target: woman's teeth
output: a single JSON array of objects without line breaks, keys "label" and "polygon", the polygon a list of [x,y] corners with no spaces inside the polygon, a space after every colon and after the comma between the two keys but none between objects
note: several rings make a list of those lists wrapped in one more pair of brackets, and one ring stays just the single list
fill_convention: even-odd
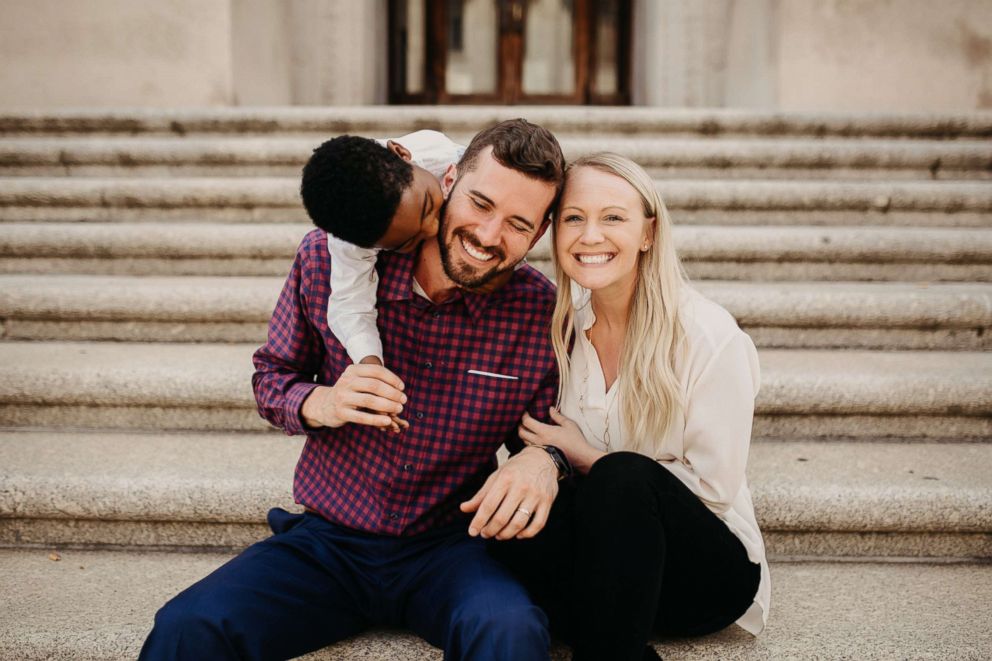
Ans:
[{"label": "woman's teeth", "polygon": [[492,259],[494,255],[477,249],[469,244],[464,239],[460,239],[464,250],[473,258],[480,261],[488,261]]},{"label": "woman's teeth", "polygon": [[587,254],[580,254],[576,255],[577,260],[584,264],[602,264],[612,260],[615,255],[611,253],[606,254],[597,254],[593,255]]}]

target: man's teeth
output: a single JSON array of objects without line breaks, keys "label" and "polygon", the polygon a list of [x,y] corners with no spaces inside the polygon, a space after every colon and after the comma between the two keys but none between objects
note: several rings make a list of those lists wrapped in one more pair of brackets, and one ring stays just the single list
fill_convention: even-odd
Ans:
[{"label": "man's teeth", "polygon": [[593,255],[587,254],[580,254],[576,256],[579,262],[586,264],[603,264],[613,259],[614,255],[612,254],[597,254]]},{"label": "man's teeth", "polygon": [[488,261],[494,257],[494,255],[486,252],[481,251],[470,245],[463,239],[461,241],[463,247],[468,254],[474,258],[481,261]]}]

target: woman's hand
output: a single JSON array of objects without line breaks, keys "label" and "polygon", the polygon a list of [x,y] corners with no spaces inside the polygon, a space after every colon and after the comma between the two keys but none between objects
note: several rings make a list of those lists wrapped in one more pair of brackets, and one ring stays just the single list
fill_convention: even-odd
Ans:
[{"label": "woman's hand", "polygon": [[552,407],[550,413],[552,424],[541,423],[525,412],[518,430],[519,437],[526,445],[552,445],[557,447],[564,453],[575,470],[584,474],[590,469],[593,463],[606,454],[589,444],[576,423]]}]

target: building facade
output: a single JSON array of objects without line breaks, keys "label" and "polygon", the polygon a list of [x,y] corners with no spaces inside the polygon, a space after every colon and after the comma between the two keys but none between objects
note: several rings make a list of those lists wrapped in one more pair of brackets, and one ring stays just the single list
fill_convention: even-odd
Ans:
[{"label": "building facade", "polygon": [[992,108],[992,3],[987,0],[662,0],[77,0],[5,0],[0,6],[0,106],[8,108],[99,107],[358,105],[396,103],[597,104],[680,107],[732,107],[783,110],[920,111],[966,111]]}]

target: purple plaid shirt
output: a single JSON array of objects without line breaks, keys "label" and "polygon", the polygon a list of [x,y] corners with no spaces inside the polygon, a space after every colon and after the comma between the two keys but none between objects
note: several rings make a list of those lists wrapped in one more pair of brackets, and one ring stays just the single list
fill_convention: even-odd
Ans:
[{"label": "purple plaid shirt", "polygon": [[384,347],[384,363],[403,380],[408,400],[403,413],[411,428],[400,435],[366,426],[349,424],[336,429],[306,429],[300,416],[302,402],[318,384],[334,384],[351,360],[326,324],[331,264],[324,231],[313,230],[303,239],[269,325],[268,340],[255,354],[253,384],[260,415],[290,435],[306,433],[307,439],[295,471],[294,499],[333,522],[361,531],[398,536],[415,534],[468,517],[458,510],[459,503],[471,497],[496,467],[495,452],[505,441],[512,453],[523,447],[515,431],[524,410],[544,421],[557,396],[558,374],[548,333],[554,301],[553,285],[529,265],[516,270],[508,284],[489,295],[462,292],[439,306],[412,292],[414,256],[383,252],[379,255],[378,324]]}]

